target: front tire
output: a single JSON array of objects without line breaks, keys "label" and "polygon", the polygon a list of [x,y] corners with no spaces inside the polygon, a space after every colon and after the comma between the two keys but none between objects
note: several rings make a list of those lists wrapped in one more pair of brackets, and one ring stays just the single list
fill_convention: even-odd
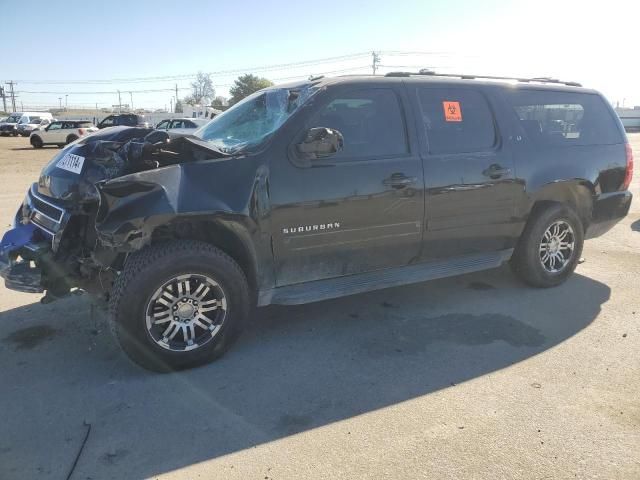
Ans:
[{"label": "front tire", "polygon": [[123,349],[134,362],[149,370],[164,372],[194,367],[213,361],[222,355],[241,330],[250,310],[250,298],[249,287],[244,273],[233,259],[212,245],[202,242],[183,240],[155,245],[135,253],[128,258],[121,274],[117,277],[110,301],[111,321],[116,336]]},{"label": "front tire", "polygon": [[557,203],[537,211],[527,224],[511,259],[511,265],[513,270],[519,278],[529,285],[540,288],[546,288],[556,286],[564,282],[573,273],[581,256],[584,240],[584,229],[581,221],[574,211],[566,205]]},{"label": "front tire", "polygon": [[33,136],[30,138],[30,142],[33,148],[41,148],[43,147],[43,143],[42,139],[38,136]]}]

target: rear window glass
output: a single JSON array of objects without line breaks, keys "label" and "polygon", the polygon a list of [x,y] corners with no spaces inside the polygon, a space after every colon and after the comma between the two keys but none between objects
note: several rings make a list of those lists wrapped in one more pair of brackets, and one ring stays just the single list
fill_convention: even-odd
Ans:
[{"label": "rear window glass", "polygon": [[418,88],[417,92],[422,120],[429,144],[429,151],[434,154],[443,154],[476,152],[490,149],[496,144],[496,134],[493,116],[486,99],[480,92],[474,90],[451,88]]},{"label": "rear window glass", "polygon": [[550,91],[516,90],[507,93],[507,97],[519,119],[521,127],[528,138],[534,143],[545,146],[556,146],[610,144],[622,143],[623,139],[612,114],[602,98],[593,94],[567,93]]}]

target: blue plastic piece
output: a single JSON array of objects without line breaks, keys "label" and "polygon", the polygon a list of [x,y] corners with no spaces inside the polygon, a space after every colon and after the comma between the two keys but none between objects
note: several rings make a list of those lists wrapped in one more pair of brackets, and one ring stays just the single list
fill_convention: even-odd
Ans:
[{"label": "blue plastic piece", "polygon": [[33,224],[29,223],[24,225],[19,225],[12,229],[5,232],[0,243],[0,257],[8,255],[12,251],[17,249],[29,243],[34,239],[34,235],[36,231],[36,227]]}]

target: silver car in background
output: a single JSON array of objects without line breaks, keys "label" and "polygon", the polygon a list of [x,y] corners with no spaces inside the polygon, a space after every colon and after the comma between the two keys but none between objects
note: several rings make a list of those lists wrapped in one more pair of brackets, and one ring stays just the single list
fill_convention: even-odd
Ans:
[{"label": "silver car in background", "polygon": [[161,121],[156,125],[155,129],[165,131],[168,133],[171,138],[183,136],[191,135],[199,128],[205,125],[210,119],[186,118],[175,118],[171,119],[166,119]]}]

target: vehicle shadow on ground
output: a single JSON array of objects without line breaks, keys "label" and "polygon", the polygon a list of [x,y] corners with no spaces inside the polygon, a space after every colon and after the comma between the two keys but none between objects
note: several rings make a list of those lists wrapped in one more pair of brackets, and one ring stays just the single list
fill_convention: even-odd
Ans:
[{"label": "vehicle shadow on ground", "polygon": [[[3,391],[0,401],[4,424],[0,444],[0,478],[65,478],[86,435],[86,422],[92,426],[73,478],[147,478],[409,400],[493,372],[541,353],[575,335],[591,323],[611,294],[608,286],[578,274],[556,289],[538,290],[521,286],[506,269],[375,292],[303,306],[261,308],[245,334],[225,357],[211,365],[189,371],[167,375],[149,373],[130,363],[115,345],[102,315],[93,312],[86,297],[66,299],[48,306],[35,304],[0,313],[0,356]],[[536,379],[522,379],[528,389]]]}]

